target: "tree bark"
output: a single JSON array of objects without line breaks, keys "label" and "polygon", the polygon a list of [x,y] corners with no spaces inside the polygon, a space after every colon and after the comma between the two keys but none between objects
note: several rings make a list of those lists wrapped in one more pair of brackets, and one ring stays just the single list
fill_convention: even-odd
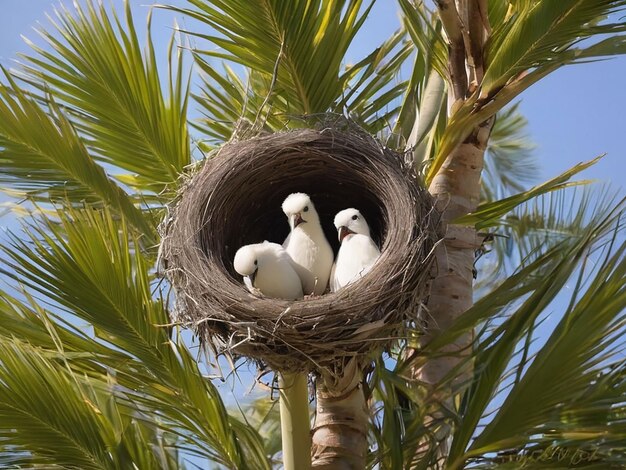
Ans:
[{"label": "tree bark", "polygon": [[[480,196],[480,176],[483,166],[483,160],[492,124],[492,119],[473,132],[455,151],[450,154],[429,186],[429,191],[435,199],[437,207],[442,213],[442,223],[444,224],[445,238],[436,255],[436,276],[432,284],[428,307],[428,316],[425,320],[426,331],[421,340],[421,345],[425,345],[444,330],[473,304],[473,275],[474,251],[480,247],[481,241],[473,227],[454,225],[452,221],[461,216],[474,211],[478,205]],[[448,347],[449,356],[432,358],[417,371],[417,378],[427,384],[434,386],[459,365],[470,352],[471,335],[465,335]],[[464,372],[458,372],[456,384],[466,380],[470,369],[466,367]]]},{"label": "tree bark", "polygon": [[448,71],[450,75],[449,80],[452,86],[453,91],[453,95],[456,100],[464,99],[467,91],[467,79],[465,45],[463,34],[464,27],[461,21],[461,17],[458,12],[454,0],[435,0],[444,29],[448,39],[449,45],[448,53],[449,59],[449,64]]},{"label": "tree bark", "polygon": [[355,366],[348,368],[343,378],[339,381],[321,377],[318,381],[316,393],[316,414],[312,437],[312,468],[319,470],[361,470],[365,468],[368,447],[367,438],[368,412],[361,382],[362,372]]},{"label": "tree bark", "polygon": [[[451,223],[457,218],[475,210],[480,199],[480,176],[483,166],[484,154],[493,122],[492,118],[474,131],[455,151],[450,154],[429,186],[429,192],[434,196],[437,208],[441,211],[445,238],[436,253],[435,278],[432,283],[426,316],[422,321],[425,331],[420,340],[420,347],[425,347],[435,337],[445,330],[473,304],[473,271],[475,252],[482,242],[473,227],[455,225]],[[445,461],[448,453],[447,442],[451,429],[447,422],[445,409],[452,409],[454,392],[463,384],[470,381],[474,366],[467,360],[471,353],[473,334],[465,334],[442,350],[437,350],[437,357],[429,357],[420,367],[413,370],[413,376],[427,388],[427,408],[436,410],[426,417],[425,425],[435,424],[431,435],[439,443],[434,451],[435,459],[434,468],[445,468]],[[418,453],[427,451],[429,444],[425,441]]]}]

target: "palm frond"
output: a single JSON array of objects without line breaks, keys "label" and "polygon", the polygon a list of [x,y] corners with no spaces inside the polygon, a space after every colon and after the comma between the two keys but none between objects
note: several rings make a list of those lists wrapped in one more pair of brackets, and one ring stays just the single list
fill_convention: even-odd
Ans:
[{"label": "palm frond", "polygon": [[[526,89],[552,72],[565,65],[626,53],[626,41],[618,34],[626,30],[624,22],[603,21],[608,15],[617,14],[626,6],[625,0],[604,0],[596,2],[586,2],[582,0],[573,0],[565,2],[514,2],[505,15],[505,22],[494,29],[487,45],[488,53],[485,76],[482,85],[453,112],[428,170],[427,181],[431,180],[440,168],[447,156],[481,123],[485,122],[518,97]],[[491,8],[502,15],[502,8]],[[597,44],[587,45],[592,40],[599,40]],[[586,47],[575,47],[582,42]]]},{"label": "palm frond", "polygon": [[74,203],[90,203],[105,204],[114,209],[147,237],[153,239],[155,230],[125,192],[111,180],[103,168],[96,163],[89,153],[75,128],[54,102],[50,101],[47,110],[25,94],[7,75],[9,83],[5,85],[0,84],[0,182],[13,190],[13,194],[21,194],[32,200],[44,202],[68,200]]},{"label": "palm frond", "polygon": [[[516,301],[523,298],[528,294],[550,284],[547,280],[549,276],[558,274],[559,270],[566,274],[574,272],[580,262],[591,249],[607,245],[607,237],[613,234],[613,230],[622,230],[621,220],[626,206],[626,199],[614,201],[593,198],[589,193],[582,204],[570,205],[572,194],[564,194],[558,198],[564,203],[550,206],[550,212],[544,215],[556,235],[559,231],[558,227],[576,227],[577,230],[563,231],[562,236],[557,236],[548,243],[535,243],[515,271],[506,279],[491,289],[489,293],[477,300],[472,308],[455,322],[453,326],[432,341],[432,349],[436,350],[460,335],[474,328],[491,317],[497,318],[501,309],[505,309]],[[546,209],[545,205],[539,204],[539,210]]]},{"label": "palm frond", "polygon": [[[623,0],[603,0],[592,2],[581,0],[564,2],[513,2],[513,10],[509,15],[508,20],[501,23],[494,29],[487,52],[487,61],[488,65],[482,85],[484,94],[487,95],[503,86],[510,80],[526,70],[552,66],[554,62],[566,63],[576,61],[578,53],[571,56],[563,53],[571,50],[584,39],[605,34],[613,35],[624,31],[624,23],[613,23],[604,21],[610,14],[619,14],[626,4]],[[588,51],[584,58],[588,59],[592,57],[593,51]],[[605,51],[594,50],[599,54]],[[568,61],[563,61],[564,56]]]},{"label": "palm frond", "polygon": [[[603,214],[596,224],[584,228],[580,237],[567,239],[553,246],[544,254],[538,256],[537,260],[518,271],[536,282],[536,288],[521,299],[521,305],[501,324],[496,326],[479,340],[475,355],[476,364],[480,364],[473,385],[464,400],[463,423],[455,435],[450,454],[451,461],[455,462],[464,451],[465,447],[476,431],[476,427],[486,412],[487,406],[499,390],[503,380],[507,375],[507,367],[511,361],[517,345],[534,326],[540,315],[557,296],[579,266],[584,266],[590,254],[610,243],[612,231],[621,229],[620,218],[623,212],[623,201]],[[486,320],[494,315],[493,305],[503,305],[499,295],[504,295],[508,302],[510,293],[517,290],[512,283],[513,278],[520,280],[516,274],[500,286],[477,302],[457,324],[476,325],[474,315]],[[558,263],[548,272],[542,275],[529,269],[548,258],[554,258]],[[458,335],[463,330],[463,326],[458,331],[454,326],[451,331],[444,334]],[[569,307],[565,313],[564,322],[572,313]],[[579,362],[578,375],[584,368],[584,362]],[[581,360],[575,353],[572,360]],[[575,289],[574,296],[578,295],[578,289]],[[618,250],[615,256],[622,252]]]},{"label": "palm frond", "polygon": [[209,148],[228,141],[235,135],[243,131],[259,128],[268,131],[275,131],[283,129],[288,120],[286,100],[272,91],[272,79],[266,75],[254,70],[248,70],[247,81],[239,77],[232,68],[225,64],[223,66],[224,71],[220,73],[201,57],[196,55],[196,63],[203,73],[200,93],[192,95],[200,107],[203,117],[197,120],[195,125],[209,140],[203,144]]},{"label": "palm frond", "polygon": [[[61,350],[66,360],[71,357],[71,367],[74,372],[87,376],[98,377],[106,373],[106,367],[112,367],[117,363],[122,363],[128,360],[128,355],[118,351],[96,340],[87,328],[75,325],[71,321],[44,308],[27,292],[22,289],[17,294],[24,300],[19,300],[6,292],[0,292],[0,336],[17,340],[35,346],[42,352],[48,352],[54,356]],[[99,357],[107,358],[100,362]]]},{"label": "palm frond", "polygon": [[498,225],[494,225],[490,230],[494,235],[492,242],[486,243],[485,250],[492,250],[479,262],[481,278],[477,286],[478,293],[490,288],[495,280],[505,277],[518,266],[527,264],[542,252],[566,239],[578,239],[584,232],[586,226],[599,224],[601,216],[619,199],[609,188],[591,186],[566,188],[531,199],[500,219]]},{"label": "palm frond", "polygon": [[423,60],[426,68],[435,70],[441,77],[448,77],[447,61],[448,57],[447,46],[444,37],[442,25],[438,16],[433,14],[425,5],[425,3],[421,0],[414,1],[410,0],[400,0],[399,3],[402,11],[404,24],[418,52],[423,56]]},{"label": "palm frond", "polygon": [[16,75],[42,92],[51,94],[58,103],[64,105],[71,120],[85,138],[94,157],[125,172],[117,176],[125,184],[139,191],[159,193],[167,186],[175,182],[184,167],[191,160],[186,117],[188,94],[188,80],[181,50],[176,48],[172,39],[169,48],[169,68],[166,81],[167,91],[162,90],[162,77],[158,70],[150,29],[150,16],[148,19],[146,49],[142,51],[131,13],[130,2],[126,2],[125,25],[114,12],[109,13],[101,3],[98,7],[91,0],[83,7],[76,4],[73,12],[63,7],[56,12],[56,21],[51,31],[39,31],[47,46],[40,47],[31,42],[34,54],[22,55],[24,63]]},{"label": "palm frond", "polygon": [[132,250],[139,246],[128,231],[126,224],[118,222],[106,211],[60,211],[58,215],[60,226],[49,219],[43,219],[29,227],[28,241],[12,236],[12,248],[4,248],[10,259],[6,263],[14,278],[32,291],[45,296],[63,309],[88,321],[97,327],[96,334],[106,340],[110,337],[115,338],[115,345],[156,366],[160,361],[154,355],[154,349],[168,340],[168,330],[153,327],[168,322],[164,308],[158,303],[151,299],[147,260],[141,256],[132,256]]},{"label": "palm frond", "polygon": [[[197,126],[209,139],[209,145],[215,145],[228,140],[235,134],[252,130],[280,131],[287,126],[298,126],[297,113],[291,112],[290,97],[276,87],[277,77],[255,69],[247,69],[246,80],[242,79],[232,68],[225,64],[221,73],[200,55],[195,53],[196,62],[204,73],[200,94],[194,96],[204,115]],[[406,42],[404,31],[398,31],[363,59],[354,64],[347,65],[340,73],[338,81],[344,87],[326,111],[349,115],[351,119],[372,133],[382,133],[398,113],[397,99],[404,89],[405,83],[398,78],[402,66],[411,53],[410,43]]]},{"label": "palm frond", "polygon": [[406,33],[402,29],[397,31],[366,57],[357,63],[347,66],[341,77],[341,81],[345,83],[346,88],[340,100],[333,105],[333,111],[346,114],[369,132],[373,134],[379,133],[389,127],[399,111],[398,97],[405,93],[407,82],[399,79],[401,68],[412,52],[411,42],[406,41]]},{"label": "palm frond", "polygon": [[602,260],[592,279],[585,283],[583,277],[586,273],[581,271],[569,305],[562,318],[542,348],[537,351],[532,361],[516,365],[522,371],[520,380],[513,386],[495,415],[475,439],[465,455],[474,456],[538,444],[555,444],[563,448],[596,448],[596,459],[606,458],[609,464],[612,457],[623,463],[626,453],[615,455],[616,448],[623,448],[625,426],[623,418],[626,383],[623,379],[626,363],[621,353],[624,347],[623,335],[626,324],[626,259],[624,255],[626,244],[622,244]]},{"label": "palm frond", "polygon": [[526,184],[536,179],[539,172],[539,166],[532,153],[534,145],[527,133],[527,120],[518,110],[519,102],[496,114],[495,122],[493,126],[485,155],[484,168],[482,173],[481,202],[494,201],[516,193],[523,192]]},{"label": "palm frond", "polygon": [[170,443],[163,434],[159,435],[146,424],[122,413],[107,383],[84,379],[67,369],[60,354],[54,357],[27,343],[2,336],[0,340],[0,356],[3,366],[0,371],[0,463],[4,468],[46,466],[50,468],[110,469],[132,466],[139,468],[177,468],[178,460],[173,437],[169,435]]},{"label": "palm frond", "polygon": [[266,454],[274,457],[276,463],[281,462],[276,457],[281,450],[280,419],[278,401],[269,399],[268,397],[260,397],[245,405],[242,411],[250,425],[256,429],[262,437],[266,448]]},{"label": "palm frond", "polygon": [[494,226],[499,224],[499,218],[506,214],[519,205],[533,198],[546,193],[577,185],[589,184],[586,180],[574,182],[568,182],[571,177],[595,164],[602,157],[598,157],[587,162],[580,163],[558,176],[529,190],[497,201],[489,202],[480,205],[477,210],[454,221],[459,224],[473,225],[479,230]]},{"label": "palm frond", "polygon": [[[374,435],[379,435],[375,462],[412,461],[411,468],[426,468],[437,454],[428,452],[440,444],[434,437],[437,426],[446,424],[454,429],[448,465],[452,468],[461,468],[473,458],[489,459],[490,452],[506,450],[517,445],[522,449],[526,438],[528,445],[558,437],[550,436],[535,441],[533,431],[543,411],[546,426],[552,426],[554,419],[547,409],[537,404],[536,420],[514,437],[519,441],[509,447],[508,437],[493,444],[495,439],[485,440],[476,454],[466,449],[478,449],[473,443],[491,420],[489,408],[495,406],[498,411],[503,396],[512,395],[517,385],[511,381],[521,367],[522,380],[530,365],[542,355],[551,356],[553,349],[547,342],[546,349],[534,349],[531,354],[524,353],[528,339],[536,335],[536,327],[573,275],[589,264],[590,257],[596,260],[603,249],[610,251],[616,230],[622,230],[623,201],[608,207],[602,206],[581,209],[597,216],[581,227],[579,236],[563,238],[551,244],[546,244],[511,275],[479,300],[447,330],[434,338],[420,354],[407,360],[402,352],[395,355],[396,364],[379,364],[374,373],[383,419],[375,426]],[[599,392],[603,386],[596,385],[594,372],[582,373],[587,365],[601,367],[612,361],[617,365],[619,356],[602,356],[602,347],[614,344],[606,351],[616,351],[626,309],[623,271],[626,267],[623,257],[624,247],[619,247],[597,263],[592,289],[584,295],[581,286],[576,286],[570,306],[563,309],[563,325],[569,325],[582,315],[583,310],[590,315],[601,303],[608,304],[604,309],[606,321],[589,340],[596,343],[587,359],[581,354],[568,355],[564,350],[550,360],[550,367],[558,369],[562,354],[585,377],[586,384]],[[474,376],[470,383],[457,384],[452,388],[464,396],[454,409],[442,408],[441,402],[433,403],[425,400],[425,391],[409,374],[407,368],[437,355],[458,338],[469,332],[477,332],[473,351],[468,358],[475,366]],[[566,340],[568,347],[581,338],[564,327],[553,331],[559,338],[556,344]],[[442,416],[438,421],[423,422],[431,406]],[[508,429],[511,433],[524,420],[514,421],[510,410]],[[511,401],[510,407],[522,414],[525,408]],[[525,400],[534,400],[539,393],[526,391]],[[564,392],[565,388],[558,388],[563,397],[579,397]],[[610,411],[611,407],[603,408],[598,400],[596,410]],[[581,437],[578,442],[581,446],[592,442]],[[453,381],[457,373],[453,369],[447,380]],[[401,458],[394,449],[397,444],[404,454]],[[543,382],[531,380],[535,387],[542,388]],[[621,431],[617,428],[610,438],[617,438]],[[601,279],[610,279],[610,284],[603,287]],[[598,306],[588,305],[597,296]],[[610,456],[603,456],[603,462],[610,462]],[[384,435],[397,436],[390,441]],[[576,385],[582,390],[583,380]],[[572,424],[567,432],[574,432]],[[581,324],[580,334],[586,328]],[[401,444],[396,443],[399,435]]]},{"label": "palm frond", "polygon": [[[80,346],[93,353],[91,365],[85,356],[77,357],[76,371],[94,376],[104,368],[115,371],[115,376],[110,379],[119,385],[119,398],[128,409],[157,414],[161,420],[160,428],[176,435],[197,453],[232,468],[248,468],[246,458],[254,468],[268,468],[264,447],[257,433],[228,415],[216,389],[201,373],[198,365],[181,341],[171,339],[171,327],[163,327],[169,322],[164,300],[152,298],[153,279],[149,271],[154,262],[137,249],[138,240],[132,236],[123,220],[117,220],[107,211],[63,209],[57,216],[60,224],[45,219],[27,227],[27,241],[12,237],[10,246],[5,247],[6,258],[4,274],[47,303],[93,328],[93,334],[74,339],[72,328],[58,324],[58,317],[48,316],[60,344],[67,343],[69,353]],[[47,344],[40,326],[31,317],[40,315],[41,309],[21,309],[22,323],[21,334],[33,341],[40,340]],[[98,343],[89,345],[89,337]]]},{"label": "palm frond", "polygon": [[224,0],[216,0],[210,3],[199,0],[188,0],[194,8],[167,7],[197,20],[209,26],[216,35],[189,32],[218,46],[219,50],[196,50],[201,54],[234,62],[271,77],[277,74],[275,93],[285,97],[288,107],[287,112],[294,115],[326,112],[343,93],[347,76],[341,73],[342,64],[347,50],[366,17],[371,5],[363,8],[363,0],[314,1],[296,0],[287,3],[279,0],[258,0],[237,4]]}]

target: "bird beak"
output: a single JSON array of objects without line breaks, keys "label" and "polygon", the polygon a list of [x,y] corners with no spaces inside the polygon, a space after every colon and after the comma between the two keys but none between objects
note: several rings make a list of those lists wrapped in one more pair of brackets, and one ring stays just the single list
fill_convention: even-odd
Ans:
[{"label": "bird beak", "polygon": [[250,275],[246,277],[250,280],[251,285],[254,287],[254,283],[257,275],[258,269],[258,268]]},{"label": "bird beak", "polygon": [[302,217],[300,213],[296,213],[293,217],[293,227],[294,229],[299,225],[306,222]]},{"label": "bird beak", "polygon": [[356,233],[352,231],[345,226],[341,226],[338,230],[338,237],[340,244],[344,238],[350,234],[353,234]]}]

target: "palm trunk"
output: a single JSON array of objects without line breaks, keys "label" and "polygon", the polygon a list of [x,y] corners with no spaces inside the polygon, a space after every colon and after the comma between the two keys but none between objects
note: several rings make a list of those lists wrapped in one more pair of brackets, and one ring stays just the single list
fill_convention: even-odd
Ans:
[{"label": "palm trunk", "polygon": [[[481,243],[473,227],[461,226],[452,223],[456,218],[476,210],[480,196],[480,176],[483,166],[484,155],[494,119],[489,119],[477,128],[453,151],[448,155],[444,163],[432,180],[428,189],[441,213],[445,239],[436,252],[435,277],[432,283],[426,316],[423,320],[425,331],[419,342],[423,348],[435,337],[445,330],[473,304],[473,274],[475,251]],[[486,0],[435,0],[447,39],[449,49],[448,60],[449,110],[457,109],[480,85],[484,71],[484,45],[489,35],[490,30]],[[431,357],[412,371],[412,375],[425,385],[428,392],[426,407],[435,410],[427,416],[425,424],[436,422],[435,438],[442,444],[436,453],[439,463],[444,462],[446,453],[445,442],[450,430],[443,420],[446,413],[443,409],[452,407],[453,390],[470,379],[473,365],[467,362],[473,338],[471,333],[460,337],[435,357]]]},{"label": "palm trunk", "polygon": [[312,467],[317,470],[361,470],[365,468],[367,452],[367,434],[368,414],[361,381],[362,374],[355,366],[344,377],[339,383],[330,379],[319,378],[315,397],[317,401],[315,422],[313,427],[312,444]]},{"label": "palm trunk", "polygon": [[282,439],[283,466],[285,470],[306,470],[310,468],[311,443],[308,392],[308,382],[306,374],[279,374],[281,431]]},{"label": "palm trunk", "polygon": [[[420,339],[420,346],[424,347],[435,337],[445,330],[473,304],[473,269],[475,253],[481,242],[473,227],[454,225],[453,220],[476,209],[480,195],[480,175],[483,165],[483,158],[493,120],[490,120],[474,132],[454,152],[450,154],[430,185],[429,191],[434,197],[438,208],[442,213],[442,222],[445,227],[445,239],[436,252],[435,274],[428,303],[427,317],[423,319],[425,333]],[[453,395],[456,388],[470,380],[474,369],[467,359],[471,354],[472,334],[459,336],[454,343],[450,344],[413,371],[413,376],[427,388],[427,408],[436,410],[426,417],[425,425],[435,424],[431,434],[438,443],[438,447],[433,449],[438,468],[444,468],[447,452],[447,439],[451,430],[446,421],[447,409],[453,409]],[[424,442],[424,447],[420,451],[427,451],[428,444]]]},{"label": "palm trunk", "polygon": [[[427,329],[421,340],[422,345],[426,344],[434,337],[447,328],[473,304],[473,276],[474,252],[481,245],[474,227],[453,225],[451,221],[475,210],[478,204],[480,195],[480,175],[492,121],[488,121],[470,136],[447,159],[430,185],[429,190],[442,214],[442,220],[445,225],[445,238],[437,253],[436,276],[432,284],[428,307],[428,316],[425,320]],[[450,356],[430,359],[419,371],[418,376],[425,383],[433,385],[439,383],[448,373],[459,365],[469,353],[469,346],[472,338],[467,335],[458,339],[456,343],[449,346]],[[466,380],[469,369],[465,367],[465,371],[457,376],[456,382]]]}]

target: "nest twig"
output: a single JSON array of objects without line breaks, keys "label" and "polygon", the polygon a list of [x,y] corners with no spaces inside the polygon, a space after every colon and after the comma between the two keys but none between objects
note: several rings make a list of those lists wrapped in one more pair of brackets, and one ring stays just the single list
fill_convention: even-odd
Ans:
[{"label": "nest twig", "polygon": [[[173,320],[193,329],[204,344],[217,351],[250,357],[277,370],[296,371],[315,369],[335,375],[353,357],[367,362],[375,350],[387,347],[396,339],[403,336],[407,321],[416,319],[427,291],[433,247],[437,240],[438,216],[426,191],[420,187],[411,167],[404,164],[402,156],[383,147],[380,143],[364,133],[325,128],[320,130],[307,129],[269,135],[225,145],[193,175],[183,189],[167,222],[162,227],[162,255],[166,273],[177,293]],[[281,243],[290,230],[280,204],[292,192],[308,192],[316,206],[329,240],[338,249],[337,236],[331,221],[338,211],[350,207],[359,208],[369,223],[373,237],[382,249],[381,257],[368,275],[339,292],[294,302],[258,297],[248,292],[233,268],[234,253],[243,245],[268,240]]]}]

